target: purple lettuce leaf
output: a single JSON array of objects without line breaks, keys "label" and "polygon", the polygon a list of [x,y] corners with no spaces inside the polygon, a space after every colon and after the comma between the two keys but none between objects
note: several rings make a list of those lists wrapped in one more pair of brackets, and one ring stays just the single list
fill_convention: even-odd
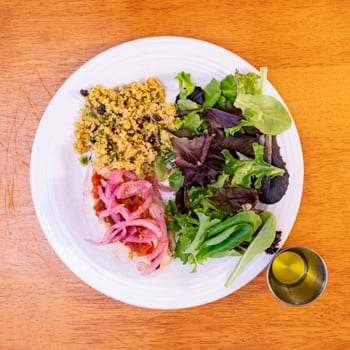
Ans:
[{"label": "purple lettuce leaf", "polygon": [[237,126],[240,122],[243,117],[241,109],[236,108],[228,109],[206,108],[201,112],[201,117],[208,121],[213,129],[220,128],[227,128]]},{"label": "purple lettuce leaf", "polygon": [[278,176],[272,179],[267,177],[264,178],[262,182],[262,189],[261,193],[259,197],[260,201],[267,204],[272,204],[280,201],[286,192],[289,184],[289,174],[287,170],[286,165],[280,153],[280,148],[277,142],[276,136],[266,135],[265,137],[265,141],[264,160],[277,167],[284,169],[285,171],[283,176]]}]

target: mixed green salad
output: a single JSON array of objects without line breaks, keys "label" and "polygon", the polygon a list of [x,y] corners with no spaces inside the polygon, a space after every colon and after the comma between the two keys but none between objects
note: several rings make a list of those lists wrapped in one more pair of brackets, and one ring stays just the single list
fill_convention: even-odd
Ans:
[{"label": "mixed green salad", "polygon": [[260,203],[270,204],[278,202],[286,192],[289,181],[289,175],[278,146],[277,137],[291,126],[291,117],[282,103],[275,98],[263,93],[267,72],[267,68],[261,68],[260,74],[252,72],[245,74],[237,72],[229,74],[220,81],[213,77],[204,88],[193,83],[190,73],[180,72],[177,76],[179,91],[176,101],[178,113],[173,141],[173,151],[166,156],[158,157],[156,164],[156,175],[161,182],[167,179],[170,185],[176,192],[175,199],[169,201],[166,208],[167,222],[167,230],[174,233],[176,241],[175,256],[185,264],[193,265],[193,272],[209,258],[219,258],[229,256],[239,256],[240,260],[224,285],[228,287],[254,257],[261,252],[271,252],[276,251],[281,234],[276,230],[276,218],[272,212],[258,209]]}]

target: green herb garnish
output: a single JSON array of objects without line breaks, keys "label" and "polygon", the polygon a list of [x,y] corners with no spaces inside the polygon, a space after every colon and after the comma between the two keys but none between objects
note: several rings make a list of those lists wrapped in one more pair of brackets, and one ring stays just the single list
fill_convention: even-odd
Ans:
[{"label": "green herb garnish", "polygon": [[82,165],[84,166],[88,165],[88,157],[86,156],[82,156],[79,160]]},{"label": "green herb garnish", "polygon": [[120,159],[120,157],[118,153],[116,152],[115,151],[112,155],[111,159],[112,163],[115,159],[116,161]]}]

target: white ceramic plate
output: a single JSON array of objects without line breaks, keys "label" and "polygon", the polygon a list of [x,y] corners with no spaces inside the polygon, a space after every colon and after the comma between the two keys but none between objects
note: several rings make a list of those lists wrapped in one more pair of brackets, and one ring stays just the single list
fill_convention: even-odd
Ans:
[{"label": "white ceramic plate", "polygon": [[[83,204],[86,169],[80,165],[77,154],[73,152],[72,147],[74,140],[74,121],[78,119],[80,110],[84,102],[79,93],[80,89],[86,89],[100,83],[108,87],[112,87],[137,80],[142,81],[151,75],[156,77],[165,85],[168,101],[173,101],[178,91],[178,86],[175,76],[180,71],[190,72],[195,83],[204,86],[212,77],[221,78],[237,69],[242,72],[257,71],[254,67],[241,58],[222,48],[209,43],[189,38],[173,37],[154,37],[132,41],[112,48],[91,59],[75,72],[60,88],[50,102],[40,122],[32,149],[31,168],[31,185],[33,200],[38,218],[46,237],[59,257],[75,274],[89,285],[108,296],[126,303],[149,308],[168,309],[191,307],[211,302],[224,297],[237,290],[252,280],[266,267],[272,257],[264,253],[257,256],[227,290],[224,283],[239,259],[235,257],[210,260],[195,273],[191,273],[192,266],[186,266],[176,259],[168,266],[151,277],[142,277],[138,275],[132,263],[126,264],[109,255],[103,250],[84,241],[88,237],[95,237],[95,233],[101,229],[92,210],[86,209]],[[286,239],[294,223],[301,200],[303,180],[303,162],[301,146],[294,122],[292,127],[278,138],[290,175],[290,183],[287,193],[279,203],[269,207],[277,217],[277,229],[283,231],[282,244]],[[271,84],[267,83],[265,93],[276,97],[284,103]]]}]

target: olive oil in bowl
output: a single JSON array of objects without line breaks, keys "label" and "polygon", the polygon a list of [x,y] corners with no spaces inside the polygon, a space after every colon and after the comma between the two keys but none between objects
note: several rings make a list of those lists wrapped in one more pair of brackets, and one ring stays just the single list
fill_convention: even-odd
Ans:
[{"label": "olive oil in bowl", "polygon": [[298,283],[304,278],[307,271],[307,265],[305,260],[302,256],[297,253],[293,251],[284,251],[277,256],[274,260],[271,267],[273,276],[281,283],[289,285]]},{"label": "olive oil in bowl", "polygon": [[280,251],[271,262],[267,271],[267,281],[270,291],[280,300],[291,305],[305,305],[315,300],[321,295],[325,288],[328,278],[326,265],[322,258],[315,252],[308,248],[293,246]]}]

